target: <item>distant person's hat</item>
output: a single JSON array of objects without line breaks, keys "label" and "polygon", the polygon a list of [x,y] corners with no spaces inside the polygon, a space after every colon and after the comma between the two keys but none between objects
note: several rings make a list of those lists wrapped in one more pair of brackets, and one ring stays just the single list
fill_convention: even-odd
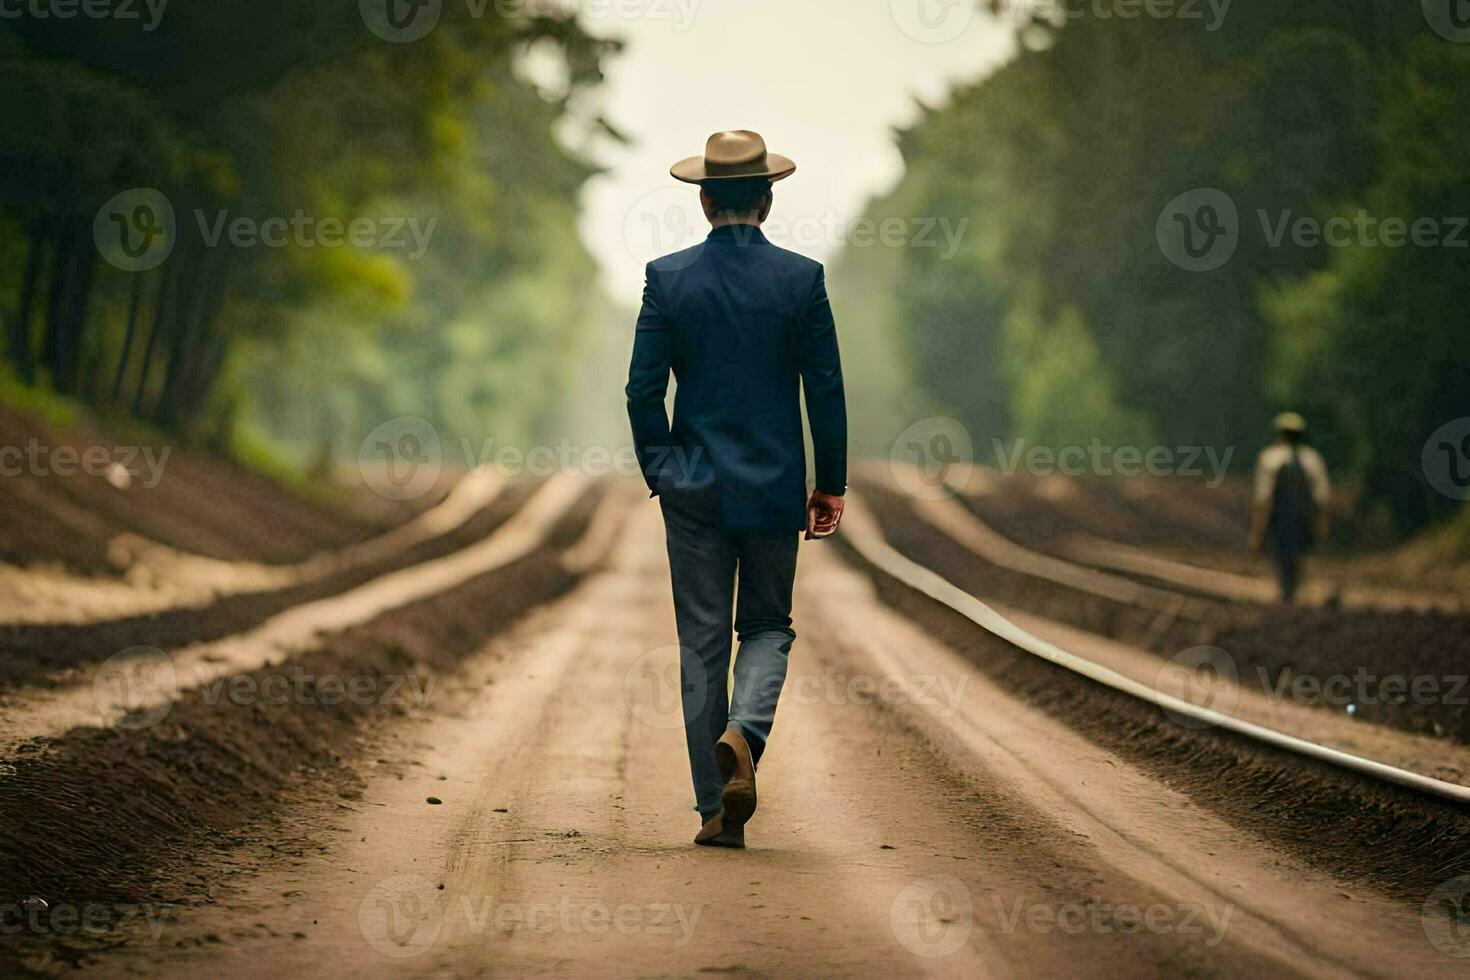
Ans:
[{"label": "distant person's hat", "polygon": [[1275,428],[1277,432],[1304,434],[1307,427],[1305,419],[1299,414],[1295,412],[1285,412],[1278,415],[1275,420]]},{"label": "distant person's hat", "polygon": [[746,130],[716,132],[708,138],[703,156],[689,157],[673,165],[670,170],[672,176],[689,184],[713,180],[765,177],[774,182],[791,175],[797,169],[794,161],[784,156],[768,152],[764,140],[758,133]]}]

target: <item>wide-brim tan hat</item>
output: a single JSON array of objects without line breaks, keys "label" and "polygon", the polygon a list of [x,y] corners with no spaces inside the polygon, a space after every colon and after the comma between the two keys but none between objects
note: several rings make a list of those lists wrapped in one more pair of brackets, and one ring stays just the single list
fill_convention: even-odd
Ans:
[{"label": "wide-brim tan hat", "polygon": [[1305,419],[1298,413],[1287,411],[1280,414],[1276,417],[1274,423],[1276,431],[1300,434],[1304,434],[1307,427]]},{"label": "wide-brim tan hat", "polygon": [[703,156],[688,157],[670,167],[671,176],[688,183],[699,183],[714,180],[764,177],[774,182],[789,176],[796,170],[796,163],[788,157],[768,152],[764,139],[758,133],[747,130],[715,132],[707,141]]}]

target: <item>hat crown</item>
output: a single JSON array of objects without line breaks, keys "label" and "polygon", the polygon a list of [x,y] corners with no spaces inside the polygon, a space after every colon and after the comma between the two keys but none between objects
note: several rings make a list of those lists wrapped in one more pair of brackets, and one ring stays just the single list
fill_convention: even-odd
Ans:
[{"label": "hat crown", "polygon": [[1277,416],[1274,422],[1277,431],[1288,432],[1304,433],[1306,429],[1305,419],[1299,414],[1295,412],[1283,412]]},{"label": "hat crown", "polygon": [[768,151],[765,141],[759,133],[749,130],[729,130],[715,133],[708,137],[703,155],[686,158],[674,164],[670,169],[670,174],[677,179],[689,183],[703,183],[707,181],[724,179],[765,178],[772,182],[784,179],[795,171],[797,165],[788,157]]},{"label": "hat crown", "polygon": [[766,145],[760,134],[747,130],[717,132],[708,138],[705,149],[705,163],[726,166],[755,163],[764,160],[767,155]]}]

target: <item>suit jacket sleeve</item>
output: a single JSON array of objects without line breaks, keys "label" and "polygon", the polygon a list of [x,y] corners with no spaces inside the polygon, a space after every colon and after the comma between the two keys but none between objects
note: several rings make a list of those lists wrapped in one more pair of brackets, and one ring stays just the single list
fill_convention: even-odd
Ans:
[{"label": "suit jacket sleeve", "polygon": [[806,306],[799,347],[800,369],[813,445],[816,489],[826,494],[843,495],[846,489],[847,429],[844,388],[835,325],[826,289],[824,270],[819,270]]},{"label": "suit jacket sleeve", "polygon": [[664,407],[672,356],[672,325],[660,304],[655,273],[651,266],[647,269],[642,307],[638,317],[628,381],[625,390],[635,452],[642,472],[652,494],[657,495],[657,469],[669,447],[669,421]]}]

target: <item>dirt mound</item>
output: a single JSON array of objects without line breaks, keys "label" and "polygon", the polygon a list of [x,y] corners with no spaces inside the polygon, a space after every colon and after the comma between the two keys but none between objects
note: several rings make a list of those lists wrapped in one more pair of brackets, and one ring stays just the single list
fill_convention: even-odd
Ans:
[{"label": "dirt mound", "polygon": [[1350,710],[1357,717],[1406,730],[1446,736],[1470,745],[1470,617],[1428,614],[1271,607],[1221,630],[1215,642],[1232,656],[1243,676],[1259,687],[1340,712]]},{"label": "dirt mound", "polygon": [[[234,463],[199,453],[156,435],[143,435],[91,419],[64,433],[34,416],[0,406],[0,451],[5,452],[3,480],[7,506],[0,509],[0,561],[16,564],[57,563],[78,574],[114,575],[119,571],[106,554],[107,542],[118,533],[130,532],[181,550],[220,559],[282,563],[298,561],[366,539],[413,512],[408,506],[386,519],[308,502],[261,474]],[[123,482],[112,466],[133,471]]]},{"label": "dirt mound", "polygon": [[1167,657],[1194,646],[1209,644],[1223,648],[1235,661],[1241,683],[1340,713],[1351,701],[1357,718],[1414,732],[1441,735],[1470,745],[1470,687],[1464,679],[1470,670],[1470,617],[1420,613],[1290,607],[1200,599],[1209,611],[1202,619],[1164,621],[1150,612],[998,567],[978,557],[914,515],[906,498],[876,485],[864,485],[864,499],[883,523],[885,537],[902,553],[936,571],[970,593],[1128,643]]},{"label": "dirt mound", "polygon": [[[248,840],[267,839],[286,792],[335,793],[351,800],[357,789],[342,763],[369,748],[374,720],[415,711],[432,675],[447,672],[525,610],[568,588],[575,579],[560,563],[560,553],[584,532],[599,496],[593,492],[577,504],[541,551],[429,599],[413,603],[326,640],[320,649],[230,682],[264,694],[282,674],[307,679],[290,687],[293,696],[241,698],[195,688],[176,702],[163,720],[146,728],[78,729],[57,740],[31,742],[0,766],[0,902],[19,903],[31,896],[84,908],[89,903],[179,904],[206,901],[219,883],[206,877],[204,851],[227,852]],[[327,696],[327,678],[366,685],[373,697]]]},{"label": "dirt mound", "polygon": [[451,532],[429,539],[380,561],[370,562],[290,588],[226,596],[205,607],[188,607],[98,623],[80,624],[28,624],[0,625],[0,683],[26,682],[55,671],[101,660],[131,646],[144,645],[169,650],[243,631],[293,606],[340,593],[393,570],[436,558],[482,539],[502,524],[528,497],[534,485],[528,481],[511,484],[479,514]]},{"label": "dirt mound", "polygon": [[947,607],[900,584],[839,543],[850,557],[873,576],[881,598],[973,661],[987,675],[1093,741],[1142,766],[1225,819],[1253,831],[1337,876],[1404,898],[1418,899],[1449,877],[1470,872],[1470,815],[1449,802],[1373,781],[1223,732],[1189,730],[1167,719],[1159,709],[1016,649]]}]

